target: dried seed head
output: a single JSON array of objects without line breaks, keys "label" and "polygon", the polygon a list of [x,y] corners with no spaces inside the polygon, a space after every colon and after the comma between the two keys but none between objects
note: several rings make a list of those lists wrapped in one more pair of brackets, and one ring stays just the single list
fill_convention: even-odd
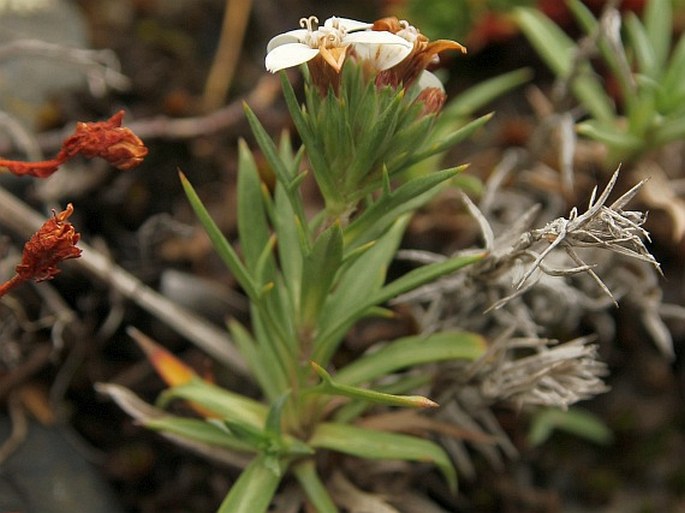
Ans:
[{"label": "dried seed head", "polygon": [[18,277],[23,281],[33,279],[38,282],[51,279],[60,272],[56,265],[65,260],[80,257],[81,251],[76,245],[80,237],[71,223],[67,220],[73,212],[73,207],[70,202],[64,211],[57,213],[53,213],[53,217],[44,223],[40,229],[25,244],[21,263],[15,269]]},{"label": "dried seed head", "polygon": [[37,162],[26,162],[0,159],[0,168],[5,168],[11,173],[18,176],[32,176],[40,178],[48,177],[58,170],[61,165],[76,155],[81,154],[89,158],[98,157],[105,159],[120,170],[129,170],[139,165],[147,154],[148,150],[140,139],[128,128],[121,126],[124,112],[120,111],[104,122],[78,122],[74,133],[63,142],[61,149],[54,159]]},{"label": "dried seed head", "polygon": [[78,122],[74,134],[65,140],[57,159],[66,160],[80,153],[89,158],[98,157],[103,158],[119,169],[124,170],[129,170],[139,165],[148,152],[143,142],[128,128],[121,127],[124,111],[119,111],[106,121],[100,122]]}]

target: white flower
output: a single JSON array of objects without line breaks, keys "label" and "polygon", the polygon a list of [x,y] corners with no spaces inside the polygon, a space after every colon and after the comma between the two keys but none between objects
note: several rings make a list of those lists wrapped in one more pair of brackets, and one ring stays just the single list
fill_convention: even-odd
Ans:
[{"label": "white flower", "polygon": [[301,29],[292,30],[276,36],[268,42],[265,68],[272,73],[308,62],[320,55],[338,73],[342,67],[349,47],[353,47],[356,56],[359,60],[371,62],[376,70],[384,70],[396,65],[411,53],[413,44],[405,39],[386,31],[375,31],[369,30],[373,25],[350,19],[333,17],[326,20],[323,25],[315,28],[319,20],[314,16],[300,20]]}]

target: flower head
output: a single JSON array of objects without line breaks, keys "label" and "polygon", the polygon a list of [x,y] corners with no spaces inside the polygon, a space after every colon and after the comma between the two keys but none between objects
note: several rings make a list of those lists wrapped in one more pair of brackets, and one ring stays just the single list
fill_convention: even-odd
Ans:
[{"label": "flower head", "polygon": [[65,140],[57,159],[65,160],[79,153],[89,158],[98,157],[105,159],[120,170],[129,170],[139,165],[148,152],[144,144],[128,127],[121,127],[124,111],[119,111],[106,121],[98,122],[78,122],[74,134]]},{"label": "flower head", "polygon": [[53,213],[53,217],[46,221],[41,227],[27,242],[24,247],[21,263],[15,269],[17,274],[22,281],[33,279],[38,282],[51,279],[61,271],[57,268],[57,264],[65,260],[80,257],[81,251],[76,245],[81,238],[71,223],[67,220],[73,212],[73,207],[70,202],[64,211],[57,213]]},{"label": "flower head", "polygon": [[456,50],[466,54],[466,47],[454,41],[441,39],[432,42],[417,29],[404,20],[399,20],[395,17],[388,17],[377,20],[372,26],[372,30],[392,33],[404,39],[412,44],[412,50],[408,56],[394,66],[381,71],[376,80],[377,86],[388,85],[395,87],[403,84],[405,88],[422,78],[426,74],[433,75],[425,69],[439,61],[439,54],[448,50]]},{"label": "flower head", "polygon": [[142,141],[129,128],[121,127],[124,111],[119,111],[106,121],[98,122],[78,122],[74,133],[65,140],[59,152],[53,159],[36,162],[28,162],[0,159],[0,168],[4,168],[13,174],[19,176],[32,176],[40,178],[48,177],[58,170],[60,166],[76,155],[81,154],[89,158],[98,157],[105,159],[120,170],[129,170],[139,165],[147,154],[148,150]]},{"label": "flower head", "polygon": [[401,61],[412,51],[412,44],[405,39],[385,31],[370,31],[371,24],[349,19],[333,17],[326,20],[322,26],[318,26],[318,19],[314,16],[300,19],[300,29],[292,30],[276,36],[268,42],[265,63],[267,70],[273,73],[291,67],[317,60],[331,68],[335,73],[339,73],[347,57],[353,52],[357,59],[364,60],[373,58],[374,65],[379,69],[387,69]]}]

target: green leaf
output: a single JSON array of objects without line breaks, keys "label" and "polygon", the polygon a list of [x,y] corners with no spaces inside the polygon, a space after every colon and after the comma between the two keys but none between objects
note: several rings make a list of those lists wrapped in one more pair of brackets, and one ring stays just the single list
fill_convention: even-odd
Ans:
[{"label": "green leaf", "polygon": [[364,355],[341,369],[336,374],[336,381],[341,384],[355,385],[371,381],[405,368],[433,362],[456,360],[460,359],[473,361],[484,355],[486,348],[486,343],[482,336],[473,333],[457,331],[446,331],[424,336],[413,336],[400,338],[389,343],[380,349]]},{"label": "green leaf", "polygon": [[258,456],[246,467],[232,487],[216,513],[265,513],[268,509],[282,477],[283,472],[275,472],[273,466],[273,460],[265,456]]},{"label": "green leaf", "polygon": [[575,44],[557,25],[541,12],[533,8],[520,7],[513,10],[514,17],[526,37],[549,68],[558,76],[566,76],[571,72],[572,56]]},{"label": "green leaf", "polygon": [[314,362],[309,362],[315,371],[323,380],[321,384],[309,390],[312,393],[334,395],[381,404],[392,406],[415,408],[430,408],[439,406],[435,402],[423,396],[412,395],[414,396],[392,394],[343,384],[336,382],[328,372],[320,366]]},{"label": "green leaf", "polygon": [[654,146],[660,146],[669,142],[684,138],[685,138],[685,115],[680,115],[682,116],[669,120],[665,120],[650,133],[649,135]]},{"label": "green leaf", "polygon": [[566,0],[566,4],[571,12],[586,34],[590,35],[599,27],[599,23],[590,9],[580,0]]},{"label": "green leaf", "polygon": [[682,107],[685,97],[685,34],[682,34],[674,49],[669,62],[669,66],[661,82],[662,88],[658,103],[661,112],[667,114],[674,110]]},{"label": "green leaf", "polygon": [[415,269],[407,273],[384,287],[368,301],[369,306],[379,305],[404,293],[411,291],[425,284],[436,280],[441,277],[454,272],[464,267],[482,260],[486,255],[486,253],[479,253],[474,255],[463,256],[450,258],[444,261],[426,265]]},{"label": "green leaf", "polygon": [[397,94],[392,102],[383,111],[372,117],[364,118],[373,121],[373,129],[364,137],[360,137],[354,158],[346,172],[346,186],[352,188],[363,182],[366,176],[372,171],[371,167],[379,161],[395,131],[401,108],[402,94]]},{"label": "green leaf", "polygon": [[[262,430],[252,425],[243,422],[227,420],[221,421],[214,421],[221,424],[238,439],[251,447],[256,451],[269,456],[276,461],[283,459],[283,457],[295,457],[310,456],[314,454],[314,450],[302,441],[289,435],[284,435],[279,432],[274,432],[273,429],[267,430]],[[278,467],[274,470],[278,471]]]},{"label": "green leaf", "polygon": [[670,51],[673,29],[673,19],[672,0],[650,0],[646,3],[643,17],[644,21],[645,30],[654,54],[656,69],[663,70]]},{"label": "green leaf", "polygon": [[179,172],[180,179],[184,190],[189,201],[195,213],[208,235],[215,249],[223,261],[231,271],[238,282],[252,300],[256,300],[259,295],[259,288],[250,275],[233,248],[209,214],[192,186],[183,173]]},{"label": "green leaf", "polygon": [[194,379],[186,384],[169,388],[160,395],[158,402],[163,406],[173,399],[183,399],[198,404],[215,413],[221,418],[228,419],[252,425],[260,429],[263,428],[267,413],[266,406],[252,399],[209,383],[201,379]]},{"label": "green leaf", "polygon": [[393,175],[403,170],[436,154],[441,153],[451,148],[455,145],[469,138],[480,128],[492,118],[493,114],[491,113],[480,117],[472,121],[425,149],[414,154],[410,158],[403,157],[387,164],[390,174]]},{"label": "green leaf", "polygon": [[276,356],[273,351],[265,350],[258,350],[257,343],[250,334],[239,322],[234,319],[229,319],[228,326],[232,337],[239,348],[240,352],[247,362],[251,372],[265,395],[270,400],[274,400],[280,395],[281,391],[287,388],[288,384],[281,367],[276,360]]},{"label": "green leaf", "polygon": [[619,132],[614,126],[606,126],[590,121],[577,124],[576,129],[579,134],[593,139],[603,143],[612,148],[620,151],[629,153],[639,151],[643,145],[643,141],[637,137],[631,134],[623,132]]},{"label": "green leaf", "polygon": [[[309,116],[316,116],[316,114],[311,108],[309,113],[304,113],[285,72],[280,72],[280,78],[285,100],[293,122],[305,146],[309,161],[314,171],[315,178],[324,198],[337,198],[338,194],[334,177],[331,172],[327,163],[324,150],[321,145],[320,138],[314,133],[309,121]],[[307,94],[308,98],[313,95]]]},{"label": "green leaf", "polygon": [[436,188],[462,171],[467,166],[461,166],[440,171],[412,179],[399,186],[396,190],[381,196],[345,229],[344,236],[346,247],[356,244],[365,243],[380,236],[395,220],[405,213],[419,207],[416,203],[422,203],[429,200],[431,196],[424,197],[423,194],[432,190],[437,192]]},{"label": "green leaf", "polygon": [[[260,178],[254,158],[245,141],[241,139],[239,143],[237,190],[237,209],[238,231],[242,250],[248,270],[255,276],[257,264],[264,248],[268,243],[270,236],[270,232],[264,207],[264,200]],[[263,264],[264,269],[263,274],[268,280],[275,274],[275,264],[272,256]]]},{"label": "green leaf", "polygon": [[237,451],[249,452],[253,452],[255,449],[243,441],[238,439],[224,429],[204,420],[178,417],[170,415],[162,417],[144,420],[142,423],[146,427],[153,430],[173,434],[188,439],[215,446]]},{"label": "green leaf", "polygon": [[317,513],[338,513],[338,509],[333,502],[326,488],[317,473],[314,461],[310,459],[306,459],[297,463],[293,466],[294,473],[312,506]]},{"label": "green leaf", "polygon": [[287,401],[291,394],[290,390],[288,390],[271,403],[265,424],[265,432],[266,434],[275,438],[282,438],[281,422],[283,409]]},{"label": "green leaf", "polygon": [[628,13],[625,22],[626,31],[631,43],[631,47],[635,55],[637,62],[639,71],[657,80],[663,70],[658,67],[657,58],[655,54],[655,50],[652,46],[644,27],[634,13]]},{"label": "green leaf", "polygon": [[573,54],[577,47],[573,41],[553,22],[541,12],[532,8],[519,7],[513,10],[514,16],[526,37],[546,64],[558,77],[567,78],[572,71],[579,71],[573,79],[571,86],[576,96],[583,105],[596,119],[606,122],[613,120],[614,112],[612,101],[598,81],[591,74],[588,66],[581,66],[579,70],[573,70]]},{"label": "green leaf", "polygon": [[[424,387],[432,381],[432,376],[427,373],[421,375],[413,374],[414,375],[407,374],[399,375],[391,382],[375,385],[376,390],[389,394],[405,394],[414,390]],[[372,403],[364,400],[353,400],[339,407],[335,412],[332,418],[334,422],[346,424],[353,424],[355,419],[359,417],[372,406]]]},{"label": "green leaf", "polygon": [[334,223],[318,236],[309,254],[304,256],[303,263],[302,282],[300,308],[300,319],[303,326],[312,326],[326,298],[329,294],[334,279],[341,265],[343,254],[343,240],[342,231],[339,223]]},{"label": "green leaf", "polygon": [[323,365],[327,364],[335,347],[335,342],[340,335],[341,328],[346,327],[360,318],[368,309],[381,304],[399,295],[410,291],[480,260],[484,257],[486,253],[481,254],[451,258],[445,261],[426,265],[413,270],[368,296],[358,296],[356,305],[350,305],[352,308],[332,321],[331,326],[324,326],[325,330],[318,338],[318,343],[313,355],[312,360],[316,361]]},{"label": "green leaf", "polygon": [[268,163],[274,172],[278,180],[283,184],[288,184],[295,177],[293,172],[283,162],[280,157],[278,149],[273,141],[259,121],[255,114],[245,102],[244,107],[245,114],[256,140]]},{"label": "green leaf", "polygon": [[457,479],[455,470],[451,463],[449,458],[442,448],[433,442],[417,437],[368,429],[349,425],[330,423],[321,423],[316,428],[309,441],[309,445],[316,448],[327,449],[367,459],[392,459],[433,463],[441,470],[452,492],[456,492],[457,486]]},{"label": "green leaf", "polygon": [[549,438],[555,430],[560,430],[601,445],[606,445],[612,442],[613,434],[603,421],[593,414],[580,408],[572,408],[566,411],[555,408],[540,409],[533,415],[528,435],[528,441],[533,446],[539,446]]},{"label": "green leaf", "polygon": [[299,308],[301,290],[303,253],[301,238],[298,232],[298,221],[282,185],[278,184],[274,193],[274,203],[272,223],[276,232],[278,243],[278,257],[283,274],[284,284],[289,291],[293,310]]},{"label": "green leaf", "polygon": [[486,80],[460,93],[443,108],[438,119],[439,124],[449,123],[466,118],[492,102],[495,99],[517,87],[531,80],[532,76],[532,71],[528,68],[524,68],[508,72]]},{"label": "green leaf", "polygon": [[[608,44],[607,37],[598,37],[598,45],[603,58],[608,65],[620,88],[621,93],[628,107],[636,93],[633,79],[631,75],[631,71],[627,65],[628,59],[624,47],[617,48],[613,45]],[[587,6],[580,0],[567,0],[567,4],[573,15],[589,37],[595,37],[596,31],[600,30],[599,22]]]},{"label": "green leaf", "polygon": [[313,359],[322,365],[326,365],[328,361],[321,358],[322,354],[331,354],[349,328],[359,317],[359,306],[362,301],[375,293],[382,287],[388,267],[396,252],[409,219],[407,215],[397,220],[385,234],[378,240],[376,244],[353,262],[341,275],[337,281],[335,290],[327,299],[321,312],[318,324],[320,329],[327,332],[325,339],[319,335],[316,340],[316,345],[321,346]]},{"label": "green leaf", "polygon": [[589,113],[596,119],[601,122],[608,123],[614,121],[616,116],[613,102],[603,86],[591,75],[585,74],[581,71],[577,78],[573,82],[571,87],[575,95]]}]

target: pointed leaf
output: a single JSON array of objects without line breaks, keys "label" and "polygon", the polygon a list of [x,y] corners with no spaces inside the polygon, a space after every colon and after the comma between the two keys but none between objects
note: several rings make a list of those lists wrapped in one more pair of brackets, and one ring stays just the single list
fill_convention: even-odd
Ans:
[{"label": "pointed leaf", "polygon": [[448,274],[450,274],[464,267],[482,260],[486,255],[486,253],[479,253],[474,255],[454,257],[444,261],[423,266],[415,269],[407,273],[384,287],[369,300],[370,305],[379,305],[401,294],[408,292]]},{"label": "pointed leaf", "polygon": [[513,10],[514,17],[525,35],[542,59],[553,72],[560,76],[567,76],[571,71],[571,57],[575,44],[557,25],[541,12],[533,8],[520,7]]},{"label": "pointed leaf", "polygon": [[308,500],[312,505],[317,513],[338,513],[338,509],[333,502],[325,486],[317,473],[314,461],[309,459],[296,463],[293,467],[294,473],[306,495]]},{"label": "pointed leaf", "polygon": [[533,73],[529,68],[523,68],[496,76],[478,84],[462,92],[447,104],[440,113],[439,123],[449,122],[466,118],[483,108],[499,97],[515,88],[524,84],[531,80]]},{"label": "pointed leaf", "polygon": [[659,126],[654,129],[649,135],[655,146],[659,146],[669,142],[685,138],[685,116],[681,116],[671,120],[666,120]]},{"label": "pointed leaf", "polygon": [[[237,206],[238,232],[242,251],[248,268],[254,276],[257,263],[264,248],[268,244],[270,233],[266,213],[264,209],[264,200],[260,178],[254,158],[245,141],[241,139],[239,145],[237,192]],[[272,257],[263,265],[264,269],[263,274],[267,279],[271,279],[275,271],[275,265]]]},{"label": "pointed leaf", "polygon": [[328,363],[326,359],[322,359],[322,354],[330,354],[349,328],[359,317],[359,306],[363,299],[369,297],[380,289],[383,284],[388,267],[396,252],[407,224],[409,218],[405,216],[395,221],[390,229],[378,240],[376,244],[350,265],[341,275],[332,294],[328,297],[320,314],[319,327],[327,332],[325,337],[317,337],[316,345],[321,347],[317,348],[313,359],[324,366]]},{"label": "pointed leaf", "polygon": [[413,436],[379,431],[349,425],[329,423],[321,423],[316,428],[309,442],[312,447],[332,450],[367,459],[394,459],[432,463],[440,469],[452,491],[456,493],[457,483],[456,473],[449,458],[442,448],[430,441]]},{"label": "pointed leaf", "polygon": [[213,423],[198,419],[186,418],[169,415],[162,417],[143,421],[142,424],[149,429],[173,434],[185,438],[213,446],[221,447],[237,451],[248,452],[254,452],[254,448]]},{"label": "pointed leaf", "polygon": [[300,319],[304,326],[312,326],[326,298],[329,294],[333,281],[342,261],[343,249],[342,231],[339,223],[335,223],[318,236],[309,254],[304,257],[303,262],[302,282],[300,308]]},{"label": "pointed leaf", "polygon": [[446,331],[424,336],[417,336],[405,337],[395,340],[378,350],[362,356],[341,369],[336,374],[336,381],[341,384],[356,385],[374,380],[405,368],[435,362],[456,360],[460,359],[473,361],[479,358],[485,353],[486,343],[482,336],[474,333],[457,331]]},{"label": "pointed leaf", "polygon": [[[577,49],[575,43],[553,22],[541,12],[532,8],[519,7],[514,10],[514,16],[526,37],[543,60],[558,77],[567,78],[572,71],[573,54]],[[596,118],[603,121],[612,121],[614,114],[614,109],[611,101],[604,89],[596,79],[585,70],[580,72],[572,81],[572,88],[577,97],[588,111]]]},{"label": "pointed leaf", "polygon": [[[335,182],[326,162],[325,153],[320,144],[320,138],[313,133],[308,117],[317,115],[311,108],[308,114],[303,111],[292,87],[285,73],[281,73],[280,78],[285,100],[293,122],[304,144],[309,160],[322,193],[325,198],[332,198],[337,197]],[[318,94],[318,91],[312,94]]]},{"label": "pointed leaf", "polygon": [[666,113],[683,106],[683,97],[685,97],[685,33],[680,38],[673,51],[669,62],[669,66],[663,79],[661,82],[662,86],[661,95],[659,99],[659,105],[662,113]]},{"label": "pointed leaf", "polygon": [[560,430],[588,440],[601,445],[607,445],[612,441],[613,435],[610,429],[596,416],[580,408],[572,408],[566,411],[556,408],[547,408],[536,412],[533,416],[528,435],[529,443],[534,446],[539,446],[549,438],[555,430]]},{"label": "pointed leaf", "polygon": [[265,513],[268,509],[282,477],[283,472],[274,472],[273,463],[268,457],[258,455],[241,474],[222,503],[217,513]]},{"label": "pointed leaf", "polygon": [[638,66],[638,70],[654,79],[658,80],[661,71],[658,66],[657,57],[643,25],[634,13],[629,13],[626,18],[625,25],[628,37],[630,38],[631,48],[633,50]]},{"label": "pointed leaf", "polygon": [[658,70],[663,70],[665,64],[667,60],[670,50],[673,31],[673,11],[672,0],[651,0],[646,3],[644,13],[644,22],[645,30],[655,57],[655,65]]},{"label": "pointed leaf", "polygon": [[261,351],[256,347],[257,343],[246,329],[235,319],[231,319],[228,324],[229,330],[241,353],[247,362],[251,372],[254,377],[267,398],[273,401],[280,393],[280,392],[288,387],[286,378],[282,375],[281,368],[275,360],[275,355],[270,351]]},{"label": "pointed leaf", "polygon": [[303,251],[300,235],[298,233],[298,221],[282,185],[277,185],[274,195],[274,204],[272,221],[277,237],[278,245],[277,249],[285,286],[289,292],[293,309],[299,308],[299,304],[301,292]]},{"label": "pointed leaf", "polygon": [[199,220],[205,229],[215,249],[223,261],[231,271],[238,282],[252,300],[256,300],[259,295],[259,289],[250,276],[246,268],[240,260],[236,252],[211,217],[192,186],[183,173],[179,173],[182,185],[188,199]]},{"label": "pointed leaf", "polygon": [[644,142],[635,136],[624,132],[620,132],[612,126],[605,126],[601,124],[589,121],[577,124],[576,129],[579,134],[589,137],[605,144],[610,147],[626,152],[638,151],[643,146]]},{"label": "pointed leaf", "polygon": [[323,382],[319,385],[311,389],[311,393],[334,395],[356,399],[384,405],[405,407],[412,408],[433,408],[439,406],[435,402],[423,396],[411,395],[399,395],[347,385],[336,382],[328,372],[320,366],[314,362],[310,362],[316,373],[322,378]]},{"label": "pointed leaf", "polygon": [[194,379],[189,383],[171,388],[162,393],[158,401],[162,405],[167,404],[171,399],[181,398],[201,405],[213,412],[220,418],[233,420],[246,423],[262,430],[268,412],[264,405],[250,398],[222,388],[199,379]]},{"label": "pointed leaf", "polygon": [[359,296],[355,305],[350,305],[348,310],[340,315],[332,321],[330,326],[322,326],[326,329],[318,338],[318,343],[313,355],[312,360],[316,361],[325,366],[332,355],[342,328],[347,327],[361,317],[371,308],[382,304],[389,300],[448,274],[455,272],[461,268],[481,260],[486,254],[480,253],[475,255],[456,257],[445,261],[423,266],[413,270],[368,296]]},{"label": "pointed leaf", "polygon": [[493,114],[491,113],[480,117],[470,122],[424,150],[413,155],[412,156],[397,163],[393,162],[388,162],[388,168],[392,175],[412,165],[422,161],[433,155],[440,153],[467,139],[472,136],[475,132],[492,118]]},{"label": "pointed leaf", "polygon": [[401,185],[394,191],[383,195],[372,205],[368,208],[347,227],[344,234],[346,246],[356,243],[364,243],[380,236],[389,225],[405,213],[418,207],[416,199],[420,202],[429,200],[430,196],[422,197],[423,194],[435,188],[461,172],[466,166],[454,167],[409,180]]},{"label": "pointed leaf", "polygon": [[277,147],[262,125],[254,113],[247,104],[244,104],[244,109],[246,116],[256,140],[265,157],[275,174],[278,180],[283,184],[288,184],[294,178],[294,174],[287,167],[281,159]]}]

